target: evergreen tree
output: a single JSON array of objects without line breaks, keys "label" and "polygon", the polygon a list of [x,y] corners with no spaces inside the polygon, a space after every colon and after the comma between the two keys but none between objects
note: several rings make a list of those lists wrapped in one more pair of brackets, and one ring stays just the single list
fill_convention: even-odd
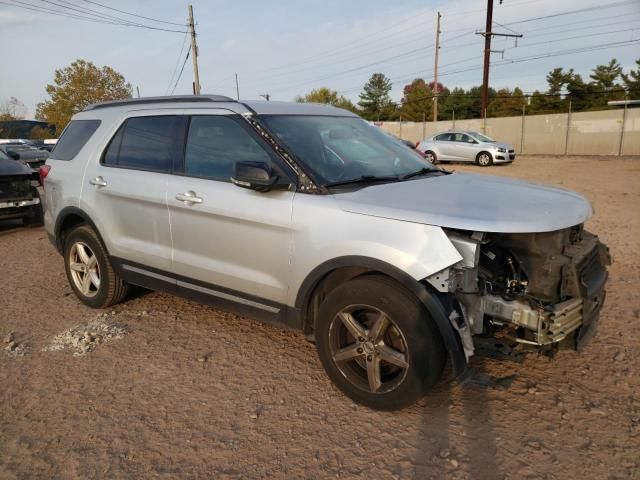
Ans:
[{"label": "evergreen tree", "polygon": [[640,57],[635,62],[637,66],[636,70],[630,69],[629,74],[622,74],[622,79],[626,90],[628,95],[632,98],[640,98]]},{"label": "evergreen tree", "polygon": [[395,107],[389,95],[392,88],[391,80],[381,73],[374,73],[369,80],[363,87],[363,91],[359,96],[360,100],[358,104],[361,108],[361,113],[364,118],[368,120],[387,120],[393,118]]}]

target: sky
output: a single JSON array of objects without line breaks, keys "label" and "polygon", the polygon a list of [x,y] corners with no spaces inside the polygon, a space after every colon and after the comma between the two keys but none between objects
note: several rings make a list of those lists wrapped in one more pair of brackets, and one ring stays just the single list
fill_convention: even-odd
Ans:
[{"label": "sky", "polygon": [[[484,38],[474,32],[485,30],[486,0],[172,0],[0,0],[0,39],[4,60],[0,66],[0,102],[14,95],[27,106],[27,119],[33,116],[36,104],[47,98],[45,86],[53,81],[54,71],[80,58],[100,66],[108,65],[121,73],[144,96],[191,93],[193,77],[191,58],[184,62],[190,39],[184,33],[189,3],[193,5],[199,51],[198,59],[202,92],[236,96],[235,74],[237,74],[241,99],[256,99],[267,93],[275,100],[289,100],[324,85],[357,102],[362,87],[372,73],[382,72],[393,81],[392,97],[398,102],[404,86],[414,78],[433,79],[437,11],[442,12],[439,81],[449,88],[481,85]],[[494,0],[494,32],[523,33],[523,39],[494,37],[490,81],[491,88],[519,87],[526,92],[546,89],[545,75],[554,67],[572,68],[587,78],[592,68],[615,57],[626,71],[635,67],[635,59],[640,57],[640,0],[562,0]],[[72,15],[92,15],[87,8],[104,15],[116,16],[154,29],[101,23],[45,13],[43,8]],[[106,9],[99,4],[129,13],[170,23],[162,23]]]}]

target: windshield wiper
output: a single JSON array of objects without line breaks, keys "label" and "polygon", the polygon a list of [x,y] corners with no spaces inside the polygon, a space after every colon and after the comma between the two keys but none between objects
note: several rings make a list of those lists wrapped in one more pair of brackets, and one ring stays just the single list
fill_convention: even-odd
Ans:
[{"label": "windshield wiper", "polygon": [[433,173],[442,173],[442,170],[436,168],[424,167],[419,170],[411,173],[406,174],[401,177],[400,176],[400,180],[406,180],[415,177],[423,175],[425,175]]},{"label": "windshield wiper", "polygon": [[367,175],[363,175],[363,176],[353,179],[328,183],[323,186],[328,187],[333,187],[354,184],[359,184],[380,182],[389,181],[397,181],[401,178],[397,176],[381,176]]}]

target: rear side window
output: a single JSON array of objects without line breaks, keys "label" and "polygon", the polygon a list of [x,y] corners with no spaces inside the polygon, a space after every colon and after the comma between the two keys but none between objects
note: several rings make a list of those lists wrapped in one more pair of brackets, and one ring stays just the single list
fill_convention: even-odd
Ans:
[{"label": "rear side window", "polygon": [[72,120],[65,129],[62,135],[56,144],[51,154],[52,159],[69,161],[75,157],[87,142],[100,125],[101,120]]},{"label": "rear side window", "polygon": [[173,170],[174,159],[179,158],[183,142],[183,126],[186,118],[178,116],[147,116],[129,118],[121,127],[111,141],[104,155],[102,163],[108,166],[163,172],[169,172]]},{"label": "rear side window", "polygon": [[210,116],[193,116],[190,123],[185,152],[184,171],[185,175],[223,180],[229,180],[233,174],[235,163],[239,161],[246,161],[261,162],[271,166],[271,156],[235,119],[220,115]]},{"label": "rear side window", "polygon": [[435,140],[438,141],[450,141],[451,137],[451,134],[447,134],[449,133],[445,134],[442,134],[436,137]]}]

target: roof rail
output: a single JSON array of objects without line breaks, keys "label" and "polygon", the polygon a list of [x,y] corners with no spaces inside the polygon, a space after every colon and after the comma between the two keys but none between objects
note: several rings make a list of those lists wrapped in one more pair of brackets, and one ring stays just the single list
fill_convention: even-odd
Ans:
[{"label": "roof rail", "polygon": [[135,98],[109,101],[91,104],[85,107],[82,111],[87,111],[115,106],[131,105],[155,103],[193,102],[235,102],[237,101],[227,96],[219,95],[178,95],[174,96],[162,96]]}]

